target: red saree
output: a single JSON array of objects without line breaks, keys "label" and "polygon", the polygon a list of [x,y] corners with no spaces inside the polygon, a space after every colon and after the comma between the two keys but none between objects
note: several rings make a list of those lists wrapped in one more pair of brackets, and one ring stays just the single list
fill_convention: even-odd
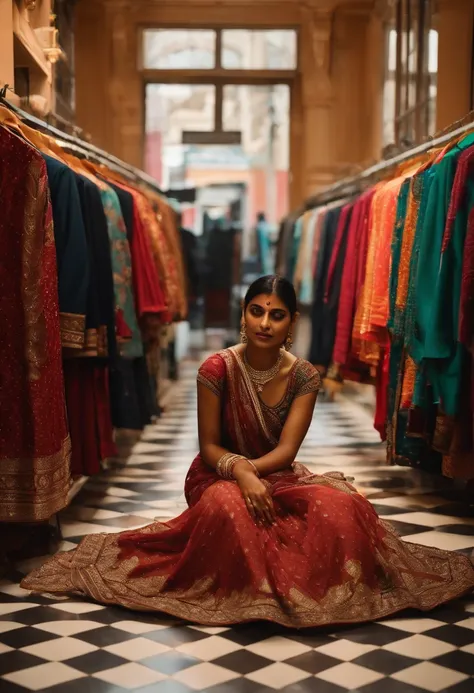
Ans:
[{"label": "red saree", "polygon": [[[24,589],[49,592],[79,592],[103,603],[118,604],[132,609],[163,612],[189,621],[209,625],[223,625],[264,619],[295,628],[375,620],[411,606],[427,610],[474,588],[474,570],[468,557],[402,542],[388,525],[379,520],[371,504],[339,474],[313,475],[297,462],[289,469],[266,477],[277,511],[277,522],[270,527],[257,526],[251,518],[236,483],[220,479],[198,456],[189,469],[185,487],[189,508],[182,515],[167,523],[156,522],[140,530],[113,535],[97,534],[86,537],[75,551],[57,555],[23,581]],[[312,366],[299,358],[292,369],[286,395],[276,408],[262,404],[246,373],[241,357],[234,348],[219,353],[204,362],[197,379],[222,398],[223,422],[223,444],[254,459],[275,446],[294,398],[320,388],[320,376]]]},{"label": "red saree", "polygon": [[66,418],[62,368],[56,256],[52,214],[45,162],[34,148],[4,128],[0,127],[0,196],[2,207],[0,215],[0,240],[2,251],[0,267],[0,522],[37,522],[46,520],[66,506],[69,487],[70,442]]}]

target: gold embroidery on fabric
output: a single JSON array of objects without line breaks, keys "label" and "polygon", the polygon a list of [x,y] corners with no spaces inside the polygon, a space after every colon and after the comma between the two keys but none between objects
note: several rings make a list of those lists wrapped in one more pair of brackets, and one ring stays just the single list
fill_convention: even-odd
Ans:
[{"label": "gold embroidery on fabric", "polygon": [[64,441],[59,451],[49,456],[29,458],[2,459],[0,467],[0,522],[8,522],[15,516],[15,521],[30,522],[36,522],[46,520],[59,511],[66,507],[69,489],[69,466],[71,451],[71,443],[68,435]]},{"label": "gold embroidery on fabric", "polygon": [[[380,531],[385,532],[374,551],[377,561],[378,586],[371,587],[365,583],[360,563],[353,559],[341,564],[340,575],[341,583],[330,587],[318,599],[305,594],[295,586],[283,597],[269,588],[271,581],[264,578],[259,589],[225,592],[218,588],[217,575],[199,579],[187,590],[166,590],[166,576],[129,577],[137,559],[120,560],[115,534],[96,534],[87,536],[76,550],[56,555],[21,583],[25,589],[53,593],[77,593],[90,596],[98,602],[118,604],[131,609],[166,613],[178,618],[207,625],[225,625],[244,621],[267,620],[289,627],[313,627],[331,624],[379,620],[405,608],[428,610],[471,590],[474,583],[474,568],[466,556],[401,541],[390,525],[380,521]],[[166,526],[156,523],[139,531],[155,532]]]},{"label": "gold embroidery on fabric", "polygon": [[[41,175],[41,160],[36,159],[31,162],[26,175],[26,186],[27,190],[24,214],[24,228],[22,270],[22,281],[21,285],[24,310],[26,357],[29,379],[36,380],[40,377],[40,371],[47,358],[46,324],[43,301],[41,278],[41,271],[43,256],[43,245],[45,240],[50,242],[52,230],[52,221],[49,217],[48,210],[49,194],[46,184]],[[44,210],[44,217],[39,219],[38,210]],[[38,224],[45,224],[45,231],[38,229]]]},{"label": "gold embroidery on fabric", "polygon": [[60,317],[61,343],[63,348],[78,349],[83,349],[85,342],[85,323],[86,319],[84,315],[73,314],[69,313],[61,312]]}]

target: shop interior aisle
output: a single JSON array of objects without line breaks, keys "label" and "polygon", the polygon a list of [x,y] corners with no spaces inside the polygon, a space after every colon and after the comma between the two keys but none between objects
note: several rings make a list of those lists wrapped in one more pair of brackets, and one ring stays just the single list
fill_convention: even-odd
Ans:
[{"label": "shop interior aisle", "polygon": [[[134,613],[115,607],[105,607],[75,598],[60,599],[28,594],[17,586],[22,575],[41,561],[27,561],[0,583],[0,689],[2,693],[22,693],[41,690],[50,693],[189,693],[196,690],[211,693],[261,693],[280,690],[284,693],[343,693],[349,689],[365,693],[471,693],[474,689],[474,599],[464,599],[425,615],[411,612],[383,622],[355,627],[295,632],[270,625],[251,624],[232,628],[208,628],[187,626],[166,617]],[[474,548],[474,508],[452,500],[446,481],[416,474],[415,470],[385,466],[385,451],[373,429],[370,413],[348,400],[331,403],[320,402],[299,459],[314,472],[340,470],[355,478],[357,487],[371,500],[382,517],[391,521],[406,540],[470,554]],[[195,378],[197,362],[183,366],[182,378],[175,386],[166,411],[157,424],[148,428],[128,459],[113,462],[107,470],[90,480],[61,518],[63,538],[62,550],[73,548],[85,534],[141,527],[156,518],[166,520],[184,510],[183,480],[197,447]]]}]

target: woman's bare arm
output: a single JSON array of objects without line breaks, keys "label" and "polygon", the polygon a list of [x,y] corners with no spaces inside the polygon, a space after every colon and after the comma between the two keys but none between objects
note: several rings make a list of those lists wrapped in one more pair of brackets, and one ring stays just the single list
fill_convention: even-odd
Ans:
[{"label": "woman's bare arm", "polygon": [[317,391],[301,396],[295,399],[292,404],[286,421],[281,434],[279,442],[276,448],[264,456],[253,461],[262,477],[290,467],[295,460],[300,447],[303,442],[312,421],[313,413],[317,398]]},{"label": "woman's bare arm", "polygon": [[200,452],[203,460],[206,464],[215,469],[220,458],[229,451],[221,446],[221,404],[220,397],[215,394],[199,381],[197,385],[198,401],[198,425]]}]

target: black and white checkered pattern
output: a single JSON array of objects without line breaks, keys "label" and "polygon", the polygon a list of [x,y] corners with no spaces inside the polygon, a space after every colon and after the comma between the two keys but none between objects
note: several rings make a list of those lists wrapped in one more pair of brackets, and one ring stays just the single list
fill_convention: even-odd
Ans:
[{"label": "black and white checkered pattern", "polygon": [[[416,612],[404,613],[382,622],[354,627],[295,632],[265,623],[226,628],[209,628],[185,625],[170,618],[137,613],[72,598],[61,599],[31,594],[17,587],[20,576],[39,563],[36,559],[20,565],[18,572],[0,583],[0,693],[22,693],[41,690],[50,693],[189,693],[196,690],[211,693],[261,693],[280,690],[284,693],[343,693],[349,690],[364,693],[474,693],[474,599],[461,600],[424,615]],[[355,477],[358,488],[373,502],[379,514],[393,523],[406,540],[471,554],[474,547],[474,507],[453,500],[448,485],[412,470],[385,466],[383,446],[379,444],[368,413],[344,400],[336,404],[317,404],[315,420],[298,458],[315,472],[337,469]],[[173,402],[158,424],[148,429],[128,460],[113,462],[107,471],[90,481],[62,517],[63,550],[74,547],[86,533],[137,528],[156,518],[169,519],[184,510],[183,479],[197,448],[195,368],[189,367],[174,393]]]}]

